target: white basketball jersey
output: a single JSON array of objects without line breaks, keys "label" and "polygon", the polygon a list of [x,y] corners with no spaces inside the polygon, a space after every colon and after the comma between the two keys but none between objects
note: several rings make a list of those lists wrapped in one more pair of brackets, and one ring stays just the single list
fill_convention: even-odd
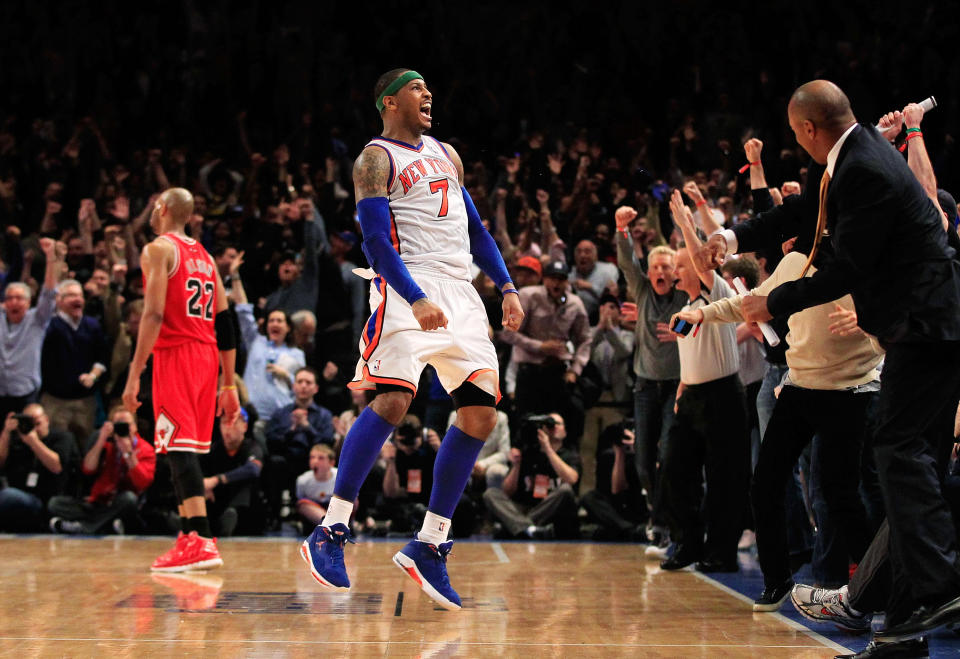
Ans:
[{"label": "white basketball jersey", "polygon": [[404,263],[414,276],[419,273],[469,281],[471,277],[471,253],[466,210],[456,168],[443,146],[435,138],[424,136],[416,147],[382,137],[375,138],[367,144],[385,149],[391,163],[388,197],[391,214],[391,238]]}]

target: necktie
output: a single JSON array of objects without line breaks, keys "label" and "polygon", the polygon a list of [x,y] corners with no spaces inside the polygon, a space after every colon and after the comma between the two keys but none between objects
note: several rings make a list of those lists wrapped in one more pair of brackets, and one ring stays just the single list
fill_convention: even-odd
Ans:
[{"label": "necktie", "polygon": [[818,214],[815,239],[811,250],[807,260],[799,276],[800,280],[804,277],[811,265],[814,259],[825,230],[827,209],[826,208],[826,199],[828,186],[830,181],[830,174],[825,170],[821,179],[820,185]]}]

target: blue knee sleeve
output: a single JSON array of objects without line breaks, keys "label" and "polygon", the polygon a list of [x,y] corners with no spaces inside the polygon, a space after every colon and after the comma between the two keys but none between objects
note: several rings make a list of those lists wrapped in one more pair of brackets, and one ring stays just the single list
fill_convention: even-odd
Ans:
[{"label": "blue knee sleeve", "polygon": [[432,489],[429,504],[429,511],[444,518],[450,519],[471,475],[473,467],[485,442],[465,433],[455,426],[450,426],[442,442],[435,461]]},{"label": "blue knee sleeve", "polygon": [[361,486],[375,463],[384,443],[395,428],[367,406],[361,413],[352,426],[344,441],[337,467],[334,494],[340,498],[353,503]]}]

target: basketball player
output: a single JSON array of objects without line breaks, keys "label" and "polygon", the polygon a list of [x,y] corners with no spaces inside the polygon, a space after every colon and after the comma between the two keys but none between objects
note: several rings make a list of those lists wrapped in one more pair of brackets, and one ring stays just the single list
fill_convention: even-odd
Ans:
[{"label": "basketball player", "polygon": [[453,148],[425,135],[432,123],[432,96],[420,74],[407,69],[395,69],[380,77],[373,92],[384,127],[382,135],[370,141],[357,160],[353,172],[364,251],[373,269],[370,299],[372,314],[364,327],[360,348],[361,354],[351,388],[377,391],[373,402],[360,414],[344,441],[333,495],[326,516],[300,549],[315,579],[326,587],[346,591],[350,585],[343,562],[343,545],[351,539],[348,523],[358,491],[386,441],[406,413],[425,364],[433,365],[444,388],[451,394],[458,415],[438,449],[428,510],[421,531],[392,559],[433,599],[449,610],[461,609],[461,600],[449,583],[445,563],[453,542],[447,540],[451,518],[483,444],[495,425],[499,377],[496,353],[488,335],[488,322],[481,300],[471,284],[471,257],[503,293],[503,325],[516,331],[524,317],[519,298],[501,256],[464,187],[463,164]]},{"label": "basketball player", "polygon": [[[171,187],[160,196],[151,214],[151,227],[159,237],[144,247],[141,263],[145,281],[144,308],[135,351],[123,395],[124,406],[133,413],[138,407],[139,380],[149,355],[153,353],[153,402],[156,421],[155,450],[168,455],[174,487],[178,498],[182,529],[172,549],[157,559],[150,568],[155,571],[177,572],[221,566],[222,561],[207,520],[203,482],[197,454],[209,452],[215,413],[224,413],[230,425],[237,419],[240,407],[234,382],[235,334],[223,286],[213,259],[198,242],[186,236],[184,226],[193,213],[194,202],[190,191]],[[219,366],[223,368],[219,398],[216,392]]]}]

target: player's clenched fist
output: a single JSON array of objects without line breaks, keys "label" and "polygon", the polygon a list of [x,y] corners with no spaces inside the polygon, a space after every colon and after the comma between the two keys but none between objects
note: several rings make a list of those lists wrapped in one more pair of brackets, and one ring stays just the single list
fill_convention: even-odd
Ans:
[{"label": "player's clenched fist", "polygon": [[430,301],[426,298],[422,298],[413,303],[412,308],[413,314],[420,325],[422,330],[426,331],[433,330],[440,328],[446,328],[448,323],[446,316],[440,307]]},{"label": "player's clenched fist", "polygon": [[519,330],[524,317],[524,313],[520,301],[519,295],[512,293],[504,295],[502,306],[503,316],[503,327],[510,330],[515,331]]}]

